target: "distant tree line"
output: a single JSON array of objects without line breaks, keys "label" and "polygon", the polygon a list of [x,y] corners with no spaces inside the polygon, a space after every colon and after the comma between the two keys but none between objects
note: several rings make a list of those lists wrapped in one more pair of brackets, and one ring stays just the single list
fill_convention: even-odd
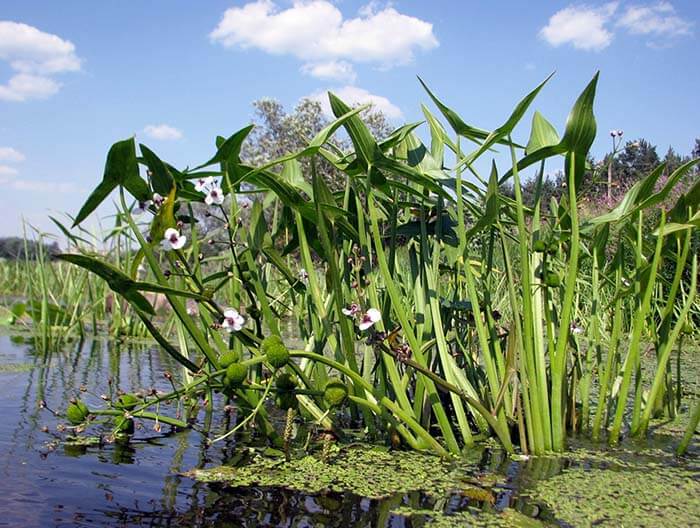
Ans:
[{"label": "distant tree line", "polygon": [[[657,147],[641,137],[640,139],[627,141],[618,152],[607,154],[602,160],[597,161],[591,157],[587,160],[588,168],[584,176],[579,194],[582,204],[607,208],[614,206],[632,185],[646,176],[662,163],[666,165],[660,181],[672,174],[678,167],[691,160],[700,157],[700,138],[695,140],[694,148],[689,155],[681,155],[670,146],[662,159],[657,152]],[[547,204],[552,197],[558,198],[566,193],[566,181],[562,171],[555,174],[544,176],[542,188],[542,203]],[[523,200],[527,206],[534,203],[537,179],[531,178],[522,183]],[[687,187],[700,177],[700,172],[697,167],[681,180],[681,188]],[[514,198],[513,183],[509,182],[501,186],[501,193]],[[612,177],[612,187],[609,191],[608,169]]]},{"label": "distant tree line", "polygon": [[[32,240],[27,240],[17,237],[0,237],[0,259],[16,260],[29,258],[31,260],[35,260],[39,257],[40,243]],[[44,243],[44,253],[46,257],[51,258],[62,251],[56,241],[52,243]]]}]

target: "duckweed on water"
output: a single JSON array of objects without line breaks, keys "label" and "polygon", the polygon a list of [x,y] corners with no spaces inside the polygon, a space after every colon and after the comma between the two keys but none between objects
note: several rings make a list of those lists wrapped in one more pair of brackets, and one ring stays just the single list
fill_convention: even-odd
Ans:
[{"label": "duckweed on water", "polygon": [[700,489],[699,472],[680,467],[665,466],[654,462],[637,464],[621,462],[616,467],[607,469],[576,467],[536,484],[531,497],[547,504],[557,518],[574,526],[696,526],[700,517]]},{"label": "duckweed on water", "polygon": [[411,491],[423,490],[434,496],[441,496],[452,490],[463,490],[479,487],[470,483],[469,470],[476,471],[476,466],[464,465],[458,468],[435,457],[412,452],[390,453],[383,448],[349,447],[342,450],[328,464],[311,455],[287,463],[282,459],[259,457],[243,467],[222,466],[208,469],[196,469],[189,475],[202,482],[221,483],[231,487],[260,486],[282,487],[308,493],[318,493],[324,491],[348,492],[371,498],[380,498]]}]

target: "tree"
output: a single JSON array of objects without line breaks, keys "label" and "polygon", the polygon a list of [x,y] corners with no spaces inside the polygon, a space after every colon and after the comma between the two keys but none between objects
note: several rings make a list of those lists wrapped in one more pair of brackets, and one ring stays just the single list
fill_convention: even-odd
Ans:
[{"label": "tree", "polygon": [[[255,109],[255,127],[244,144],[240,156],[244,161],[253,165],[260,165],[290,153],[302,150],[310,139],[331,122],[324,114],[320,101],[304,98],[297,104],[292,113],[287,114],[281,102],[271,99],[262,99],[252,102]],[[390,135],[392,129],[386,116],[377,108],[370,108],[360,115],[378,141]],[[337,190],[344,186],[345,177],[325,160],[316,159],[317,168],[332,189]],[[332,141],[340,150],[347,150],[350,146],[349,141],[336,136]],[[303,173],[310,181],[310,159],[301,160]]]}]

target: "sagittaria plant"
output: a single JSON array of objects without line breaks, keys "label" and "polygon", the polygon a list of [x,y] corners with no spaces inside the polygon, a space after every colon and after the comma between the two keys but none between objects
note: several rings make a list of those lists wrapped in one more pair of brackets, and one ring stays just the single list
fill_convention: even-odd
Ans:
[{"label": "sagittaria plant", "polygon": [[[522,99],[502,124],[491,132],[467,124],[423,85],[456,136],[451,138],[439,119],[423,106],[431,143],[426,146],[415,132],[421,123],[406,124],[379,142],[362,121],[363,107],[353,109],[331,93],[328,100],[337,119],[311,139],[304,149],[255,168],[240,159],[241,146],[252,127],[216,141],[217,151],[208,161],[192,169],[178,170],[132,139],[120,141],[109,150],[103,179],[75,218],[79,225],[116,189],[120,195],[120,215],[140,247],[119,270],[106,258],[88,254],[66,254],[59,257],[92,271],[126,300],[160,346],[183,366],[185,383],[166,396],[142,400],[127,416],[143,416],[161,400],[202,394],[210,407],[219,391],[238,405],[240,422],[220,437],[224,438],[254,420],[272,441],[289,447],[291,422],[296,414],[342,436],[342,424],[362,425],[368,437],[446,455],[458,453],[493,434],[506,450],[538,453],[564,449],[569,431],[591,430],[594,439],[611,424],[610,441],[616,443],[625,420],[631,381],[634,377],[631,433],[643,434],[660,401],[676,390],[667,374],[670,354],[695,305],[695,277],[688,286],[679,272],[670,285],[658,282],[657,271],[664,257],[687,269],[689,238],[696,229],[700,183],[684,194],[651,234],[641,232],[642,216],[660,203],[698,160],[683,165],[658,189],[659,168],[628,192],[618,207],[604,216],[581,221],[577,206],[588,153],[596,134],[593,105],[598,77],[597,73],[573,105],[561,139],[553,126],[536,111],[526,146],[511,137],[549,78]],[[563,156],[568,194],[545,205],[540,198],[546,161]],[[144,292],[165,295],[176,317],[177,343],[171,343]],[[658,352],[651,396],[644,401],[639,348],[645,337]],[[320,157],[348,176],[344,190],[333,193],[316,167]],[[477,161],[499,148],[510,154],[509,167],[501,176],[494,161],[489,176],[480,174]],[[537,188],[534,208],[525,206],[520,188],[523,172],[536,167]],[[273,398],[288,413],[284,439],[272,427],[265,403]],[[329,139],[342,126],[354,145],[352,152],[340,152]],[[591,427],[591,386],[595,381],[601,388]],[[286,330],[291,322],[303,345],[292,349]],[[500,193],[500,183],[514,179],[514,200]],[[216,227],[204,233],[195,204]],[[151,280],[137,280],[137,269],[145,262]],[[633,264],[618,257],[631,249],[635,256]],[[302,174],[301,158],[309,158],[310,174]],[[665,306],[656,306],[658,291],[666,295]],[[624,332],[630,333],[626,355],[622,352]],[[446,148],[455,162],[451,169],[445,164]],[[204,256],[203,244],[217,249],[212,256]],[[697,256],[692,256],[692,277],[696,276]]]}]

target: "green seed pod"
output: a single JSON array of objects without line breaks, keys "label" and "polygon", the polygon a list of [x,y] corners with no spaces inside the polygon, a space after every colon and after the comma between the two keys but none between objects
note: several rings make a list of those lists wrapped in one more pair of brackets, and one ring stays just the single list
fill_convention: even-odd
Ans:
[{"label": "green seed pod", "polygon": [[542,240],[536,240],[533,244],[533,251],[540,253],[542,253],[546,251],[546,245],[544,241]]},{"label": "green seed pod", "polygon": [[561,282],[560,278],[559,277],[556,273],[550,272],[546,274],[545,278],[545,282],[547,286],[552,287],[556,287],[560,286]]},{"label": "green seed pod", "polygon": [[346,384],[341,380],[337,378],[331,378],[326,385],[323,393],[323,397],[327,404],[332,407],[337,407],[342,405],[348,397],[348,389]]},{"label": "green seed pod", "polygon": [[288,392],[292,391],[296,388],[297,384],[290,374],[285,372],[279,375],[276,380],[276,387],[279,392]]},{"label": "green seed pod", "polygon": [[219,359],[219,362],[222,369],[225,369],[238,360],[238,355],[232,351],[228,351],[221,355]]},{"label": "green seed pod", "polygon": [[266,338],[262,343],[261,348],[271,366],[277,369],[284,367],[289,362],[289,352],[279,336],[274,335]]},{"label": "green seed pod", "polygon": [[138,405],[141,403],[141,400],[133,394],[127,393],[119,396],[115,405],[117,408],[130,411],[134,409]]},{"label": "green seed pod", "polygon": [[227,367],[224,382],[228,389],[235,389],[240,387],[247,378],[247,367],[241,363],[235,362]]},{"label": "green seed pod", "polygon": [[278,393],[275,399],[276,404],[279,408],[283,410],[296,409],[298,405],[297,396],[292,392],[281,392],[283,393]]},{"label": "green seed pod", "polygon": [[262,342],[261,346],[261,350],[265,355],[270,348],[277,345],[284,344],[282,340],[278,335],[272,335],[265,338]]},{"label": "green seed pod", "polygon": [[88,415],[89,411],[86,405],[81,401],[79,400],[75,403],[69,405],[66,411],[66,417],[70,423],[74,425],[78,425],[84,422]]}]

